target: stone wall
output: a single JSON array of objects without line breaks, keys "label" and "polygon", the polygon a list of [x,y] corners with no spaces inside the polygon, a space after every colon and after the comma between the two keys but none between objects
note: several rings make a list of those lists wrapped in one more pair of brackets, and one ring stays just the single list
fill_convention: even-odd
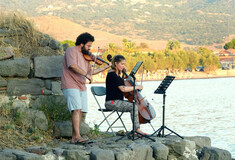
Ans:
[{"label": "stone wall", "polygon": [[0,61],[0,92],[9,96],[35,95],[40,95],[44,94],[49,95],[59,95],[62,93],[60,89],[60,78],[62,74],[62,64],[63,56],[42,56],[38,57],[34,57],[33,61],[27,58],[19,58],[4,60]]}]

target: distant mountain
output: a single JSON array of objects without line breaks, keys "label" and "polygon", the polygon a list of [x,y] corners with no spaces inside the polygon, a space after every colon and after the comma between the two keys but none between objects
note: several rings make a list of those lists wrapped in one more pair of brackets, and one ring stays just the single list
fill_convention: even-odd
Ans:
[{"label": "distant mountain", "polygon": [[133,38],[138,38],[152,40],[166,40],[175,39],[188,44],[208,45],[214,43],[219,43],[223,42],[224,38],[235,33],[235,0],[68,0],[64,1],[60,0],[9,0],[7,1],[0,1],[0,7],[4,9],[20,10],[25,12],[31,16],[51,15],[69,19],[85,27],[89,27],[91,29],[105,31],[117,35],[127,36]]}]

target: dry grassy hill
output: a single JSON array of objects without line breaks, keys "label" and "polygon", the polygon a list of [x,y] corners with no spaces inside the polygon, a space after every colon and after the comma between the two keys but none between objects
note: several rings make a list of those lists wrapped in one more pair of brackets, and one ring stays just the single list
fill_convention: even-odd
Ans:
[{"label": "dry grassy hill", "polygon": [[[103,31],[86,28],[81,25],[80,25],[69,20],[54,16],[50,16],[46,15],[47,16],[33,17],[29,18],[34,22],[37,29],[42,32],[48,34],[54,38],[59,41],[68,40],[70,40],[75,41],[77,37],[80,33],[87,32],[88,32],[95,36],[95,43],[93,44],[93,48],[97,48],[98,46],[102,48],[106,47],[109,43],[115,43],[119,45],[120,46],[122,46],[122,42],[123,38],[126,38],[133,41],[138,45],[142,42],[147,43],[149,47],[153,49],[160,50],[165,49],[167,42],[167,41],[154,40],[138,39],[132,39],[128,37],[128,33],[127,32],[127,36],[120,36],[108,33]],[[233,38],[235,37],[235,35],[232,35],[226,39],[224,43],[220,44],[216,44],[209,46],[203,46],[215,51],[217,51],[222,50],[215,47],[220,45],[224,46],[225,43],[229,41]],[[189,45],[182,43],[181,44],[182,48],[186,47],[193,48],[198,47],[195,45]]]},{"label": "dry grassy hill", "polygon": [[75,41],[77,36],[81,33],[86,32],[88,32],[95,36],[95,42],[93,46],[94,48],[98,46],[102,48],[106,46],[110,43],[115,43],[119,45],[120,47],[122,44],[122,38],[126,38],[133,41],[138,45],[140,44],[138,43],[144,42],[148,44],[150,48],[157,49],[165,49],[167,41],[153,41],[142,39],[131,39],[127,37],[119,36],[105,32],[97,30],[86,28],[67,19],[63,19],[58,17],[52,16],[42,16],[38,17],[32,17],[31,20],[33,20],[37,29],[42,32],[48,34],[57,40],[61,41],[64,40],[70,40]]}]

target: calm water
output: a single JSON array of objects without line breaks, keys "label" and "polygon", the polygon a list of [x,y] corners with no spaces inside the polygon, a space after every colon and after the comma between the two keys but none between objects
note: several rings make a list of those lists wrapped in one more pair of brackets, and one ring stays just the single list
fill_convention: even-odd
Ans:
[{"label": "calm water", "polygon": [[[231,152],[233,157],[235,157],[235,78],[218,78],[216,79],[207,79],[185,80],[174,80],[167,90],[166,93],[165,125],[180,135],[185,136],[207,136],[211,138],[212,146],[227,150]],[[151,81],[147,82],[143,82],[144,89],[141,93],[150,103],[154,108],[157,114],[157,116],[151,122],[155,129],[158,129],[162,124],[162,104],[163,96],[158,94],[153,94],[161,82],[162,81]],[[89,112],[86,119],[91,128],[92,127],[100,122],[103,118],[101,113],[97,111],[97,105],[90,91],[90,86],[103,86],[106,84],[93,84],[88,86],[89,108]],[[130,118],[130,116],[127,112],[123,117],[125,123],[126,123],[128,130],[132,130],[132,124]],[[153,133],[153,130],[149,124],[140,125],[142,130],[148,133]],[[104,131],[107,127],[105,123],[100,129]],[[104,104],[104,98],[100,102]]]}]

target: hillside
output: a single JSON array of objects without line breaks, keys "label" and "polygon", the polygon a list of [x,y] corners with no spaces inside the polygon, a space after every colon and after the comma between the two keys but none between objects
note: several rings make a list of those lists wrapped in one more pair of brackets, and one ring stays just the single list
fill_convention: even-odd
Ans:
[{"label": "hillside", "polygon": [[[95,42],[93,46],[95,48],[99,47],[98,46],[102,48],[106,47],[109,43],[115,43],[121,46],[123,38],[128,38],[130,37],[119,36],[102,31],[90,29],[66,19],[61,18],[53,16],[43,16],[39,17],[32,17],[30,18],[34,23],[37,29],[42,32],[48,34],[57,40],[61,41],[66,40],[70,40],[75,41],[77,37],[80,33],[87,32],[88,32],[95,36]],[[157,49],[165,49],[167,41],[157,41],[142,39],[132,39],[137,45],[141,43],[142,42],[144,42],[148,44],[150,48]]]},{"label": "hillside", "polygon": [[163,0],[84,0],[69,0],[65,1],[57,0],[17,0],[19,1],[11,0],[7,1],[0,1],[0,7],[3,9],[21,10],[31,16],[36,16],[51,15],[68,19],[85,27],[90,29],[102,31],[121,36],[128,36],[134,39],[161,40],[173,40],[175,39],[188,44],[206,45],[216,43],[222,43],[226,38],[235,33],[235,0],[196,0],[192,1],[186,0],[171,0],[167,1]]}]

